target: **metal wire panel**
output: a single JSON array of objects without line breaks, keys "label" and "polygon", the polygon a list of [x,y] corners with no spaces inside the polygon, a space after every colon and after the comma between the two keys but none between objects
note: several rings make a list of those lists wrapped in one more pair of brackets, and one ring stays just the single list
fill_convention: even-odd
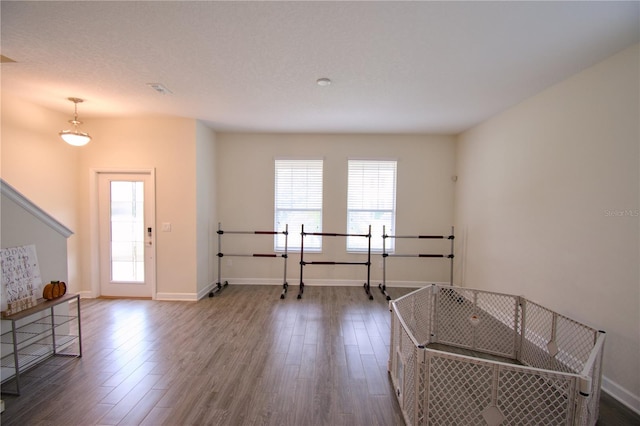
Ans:
[{"label": "metal wire panel", "polygon": [[573,416],[577,377],[563,374],[515,367],[500,366],[497,407],[504,416],[504,424],[535,425],[569,425]]},{"label": "metal wire panel", "polygon": [[604,353],[602,349],[598,351],[598,352],[592,369],[588,372],[588,377],[592,377],[592,391],[589,396],[588,407],[587,406],[588,411],[587,415],[582,417],[584,420],[582,424],[588,424],[589,420],[594,419],[598,419],[599,415],[599,404],[601,391],[602,373],[602,365]]},{"label": "metal wire panel", "polygon": [[561,364],[566,367],[566,371],[577,373],[581,373],[596,341],[597,334],[597,330],[586,326],[559,314],[556,314],[556,332],[555,341],[558,348],[558,353],[556,357]]},{"label": "metal wire panel", "polygon": [[418,344],[425,344],[429,342],[432,331],[433,316],[434,312],[433,307],[434,299],[432,287],[424,287],[400,298],[394,301],[393,305],[407,328]]},{"label": "metal wire panel", "polygon": [[426,425],[476,425],[485,424],[482,415],[482,411],[491,404],[493,367],[471,359],[466,359],[450,354],[426,350],[426,366],[425,371],[429,378],[426,394],[427,420]]},{"label": "metal wire panel", "polygon": [[602,365],[604,353],[604,349],[605,333],[600,331],[596,344],[582,374],[583,379],[582,384],[589,384],[589,379],[591,380],[590,389],[581,389],[580,393],[581,399],[577,412],[578,420],[573,424],[580,425],[590,425],[598,419],[599,413],[599,405],[601,389],[602,373]]},{"label": "metal wire panel", "polygon": [[477,321],[474,349],[487,353],[494,354],[514,359],[516,355],[518,341],[517,326],[519,322],[519,298],[514,296],[480,291],[476,291]]},{"label": "metal wire panel", "polygon": [[398,360],[397,351],[399,347],[399,342],[401,330],[401,325],[397,314],[395,310],[395,305],[391,303],[391,322],[390,345],[390,350],[388,366],[388,370],[394,383],[394,388],[396,385],[395,381],[397,379],[394,373],[397,368],[397,362]]},{"label": "metal wire panel", "polygon": [[443,425],[447,424],[469,425],[473,424],[564,425],[570,424],[574,403],[576,380],[575,376],[519,368],[486,360],[480,360],[426,349],[426,372],[429,376],[429,382],[426,394],[427,425]]},{"label": "metal wire panel", "polygon": [[[389,371],[398,401],[406,423],[410,425],[416,424],[417,411],[416,402],[416,385],[418,378],[415,365],[417,361],[417,344],[412,337],[409,324],[415,325],[412,312],[414,304],[412,298],[404,297],[391,303],[392,325]],[[409,321],[405,321],[403,316],[399,314],[400,309]]]},{"label": "metal wire panel", "polygon": [[399,369],[398,374],[400,381],[399,388],[402,408],[408,418],[413,420],[411,424],[418,424],[418,418],[416,392],[416,384],[418,381],[418,372],[416,367],[417,361],[417,348],[413,343],[408,334],[403,330],[401,334],[400,355],[399,359],[401,363],[402,368]]},{"label": "metal wire panel", "polygon": [[515,358],[518,343],[519,305],[519,298],[515,296],[474,290],[453,289],[449,287],[440,288],[437,304],[438,308],[436,336],[436,341],[440,343],[484,352],[511,358]]},{"label": "metal wire panel", "polygon": [[[390,372],[406,422],[410,425],[477,424],[498,425],[502,424],[537,425],[595,425],[598,415],[604,336],[593,329],[520,297],[498,293],[434,285],[416,291],[392,303],[392,346],[390,356]],[[519,360],[530,367],[513,365],[423,348],[429,342],[460,347]]]},{"label": "metal wire panel", "polygon": [[424,414],[423,400],[424,384],[422,383],[426,376],[421,370],[422,360],[418,359],[419,350],[418,346],[422,340],[428,340],[430,333],[429,325],[432,317],[432,297],[430,288],[426,287],[411,293],[391,303],[392,319],[392,337],[390,359],[390,373],[405,420],[408,425],[415,425],[424,424]]},{"label": "metal wire panel", "polygon": [[520,356],[520,361],[525,364],[533,367],[547,369],[552,369],[554,365],[553,360],[549,355],[547,345],[552,339],[552,335],[553,313],[550,311],[536,304],[525,301],[523,307],[523,332]]},{"label": "metal wire panel", "polygon": [[594,347],[597,335],[597,331],[566,317],[556,313],[533,302],[527,300],[523,302],[523,326],[524,330],[520,362],[535,367],[579,374],[583,370],[585,363]]},{"label": "metal wire panel", "polygon": [[412,292],[392,302],[394,310],[402,321],[408,332],[413,336],[416,332],[416,319],[414,314],[415,306],[415,300],[414,302],[416,292]]},{"label": "metal wire panel", "polygon": [[415,425],[427,425],[427,419],[426,414],[428,413],[427,398],[426,396],[430,377],[428,373],[426,364],[423,357],[424,351],[419,351],[417,355],[419,359],[417,366],[418,366],[418,380],[416,392],[417,404],[416,420]]},{"label": "metal wire panel", "polygon": [[443,344],[467,348],[473,348],[474,334],[474,328],[469,319],[477,312],[473,302],[473,291],[456,288],[440,288],[437,297],[437,315],[435,332],[436,336],[436,341]]},{"label": "metal wire panel", "polygon": [[419,344],[425,345],[431,342],[433,323],[433,319],[435,312],[433,308],[434,300],[434,291],[431,290],[436,288],[434,287],[426,287],[418,291],[417,290],[413,296],[414,305],[413,310],[415,325],[414,336]]}]

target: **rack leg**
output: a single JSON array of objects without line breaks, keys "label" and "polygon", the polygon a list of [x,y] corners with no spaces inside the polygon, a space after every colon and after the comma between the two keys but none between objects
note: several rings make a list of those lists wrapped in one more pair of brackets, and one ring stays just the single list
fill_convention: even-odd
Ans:
[{"label": "rack leg", "polygon": [[[217,264],[218,268],[217,269],[217,275],[218,279],[214,288],[209,292],[209,298],[214,297],[214,294],[222,290],[221,277],[221,260],[222,256],[221,241],[221,237],[223,233],[221,226],[221,221],[218,224],[218,229],[217,233],[218,237],[218,245]],[[225,281],[224,285],[226,286],[228,283]]]},{"label": "rack leg", "polygon": [[301,299],[304,291],[303,275],[304,267],[305,264],[303,259],[304,253],[304,239],[305,235],[304,230],[304,224],[302,224],[301,227],[301,233],[300,256],[300,273],[299,292],[297,296],[297,299]]},{"label": "rack leg", "polygon": [[209,295],[210,299],[212,297],[214,297],[215,293],[220,291],[222,288],[222,286],[220,282],[217,282],[215,287],[210,291]]},{"label": "rack leg", "polygon": [[285,249],[283,257],[284,262],[283,283],[283,289],[281,294],[280,299],[284,299],[286,295],[288,289],[287,276],[287,270],[288,248],[288,224],[286,224],[284,233],[285,237]]},{"label": "rack leg", "polygon": [[215,293],[219,292],[223,289],[221,288],[228,286],[228,281],[224,281],[224,283],[217,282],[213,289],[210,291],[209,296],[210,297],[214,297]]},{"label": "rack leg", "polygon": [[368,296],[369,300],[373,300],[373,295],[371,294],[370,287],[370,281],[371,259],[371,225],[369,225],[367,237],[368,241],[368,249],[366,266],[367,268],[367,280],[365,284],[364,285],[365,291]]},{"label": "rack leg", "polygon": [[365,292],[368,296],[369,300],[373,300],[373,296],[370,291],[370,284],[368,283],[364,283],[364,288]]},{"label": "rack leg", "polygon": [[386,289],[386,285],[381,283],[379,286],[378,286],[382,294],[385,295],[387,301],[390,301],[391,299],[391,298],[387,292]]}]

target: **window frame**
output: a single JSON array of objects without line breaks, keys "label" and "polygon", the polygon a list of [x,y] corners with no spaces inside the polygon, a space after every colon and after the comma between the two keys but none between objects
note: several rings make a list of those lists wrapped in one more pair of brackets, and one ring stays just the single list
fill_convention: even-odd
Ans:
[{"label": "window frame", "polygon": [[[300,213],[300,217],[314,211],[319,219],[318,223],[314,220],[310,223],[305,220],[300,223],[294,223],[288,222],[288,237],[287,252],[301,252],[301,224],[305,224],[305,232],[322,232],[323,219],[324,185],[324,157],[276,157],[273,162],[274,166],[274,230],[279,231],[285,229],[285,222],[281,222],[279,212]],[[306,200],[305,203],[319,204],[319,207],[310,207],[304,208],[292,206],[283,206],[288,201],[279,195],[279,170],[284,171],[284,165],[279,166],[278,162],[303,165],[308,162],[306,179],[310,179],[309,173],[319,173],[319,181],[314,183],[315,187],[311,189],[318,198],[311,200]],[[322,236],[309,236],[304,238],[304,252],[322,253]],[[279,252],[284,252],[284,236],[277,233],[274,237],[274,251]],[[298,181],[291,176],[289,184],[293,186]],[[294,197],[289,195],[289,203],[294,202]],[[309,168],[314,162],[316,167]],[[319,171],[317,166],[319,161]],[[309,187],[304,189],[308,191]]]},{"label": "window frame", "polygon": [[[382,224],[377,228],[374,223],[360,224],[367,229],[363,232],[355,231],[351,228],[351,212],[391,214],[391,218],[385,223],[387,235],[393,235],[397,213],[397,202],[398,160],[395,158],[348,158],[347,165],[347,215],[346,220],[347,234],[366,234],[368,229],[368,224],[372,225],[371,234],[371,252],[379,253],[383,253],[383,243],[385,246],[384,253],[393,253],[395,250],[395,239],[392,238],[383,240],[382,235],[383,231]],[[393,177],[392,200],[386,200],[391,203],[391,208],[356,208],[352,207],[354,200],[351,199],[354,188],[351,180],[352,176],[352,164],[357,162],[364,163],[370,162],[371,164],[394,163],[388,170],[393,169]],[[367,247],[359,247],[351,243],[356,238],[360,239],[363,237],[347,237],[345,245],[347,253],[360,253],[367,252]],[[362,174],[367,173],[363,170]],[[380,189],[380,185],[376,188]],[[379,194],[379,191],[374,191]]]}]

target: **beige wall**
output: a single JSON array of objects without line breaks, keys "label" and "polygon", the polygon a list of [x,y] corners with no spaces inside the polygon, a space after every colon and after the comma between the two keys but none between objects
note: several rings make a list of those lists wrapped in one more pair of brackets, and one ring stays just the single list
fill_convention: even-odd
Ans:
[{"label": "beige wall", "polygon": [[[67,263],[67,232],[62,232],[58,225],[48,218],[42,218],[46,213],[32,209],[29,204],[27,208],[23,202],[23,198],[16,194],[2,183],[3,189],[0,205],[1,215],[0,233],[1,237],[1,247],[5,248],[28,245],[35,245],[41,281],[41,286],[37,288],[36,297],[41,298],[44,285],[54,280],[68,282]],[[2,298],[0,306],[3,311],[7,309],[7,301],[5,295],[4,281],[2,287]],[[18,202],[14,201],[18,196]],[[12,195],[7,196],[5,192]]]},{"label": "beige wall", "polygon": [[[95,296],[99,287],[96,240],[91,218],[92,206],[91,191],[92,171],[99,170],[154,168],[156,173],[156,210],[157,298],[194,300],[198,295],[206,294],[208,285],[214,281],[215,259],[209,249],[212,237],[207,237],[207,230],[215,225],[215,133],[193,119],[167,117],[84,119],[83,130],[89,131],[94,139],[85,147],[73,147],[62,142],[57,134],[66,124],[69,116],[45,109],[4,93],[2,99],[2,139],[1,152],[2,178],[34,203],[74,232],[67,242],[69,290]],[[172,232],[160,232],[164,222],[172,223]]]},{"label": "beige wall", "polygon": [[57,133],[65,127],[70,116],[48,110],[3,93],[1,101],[1,143],[0,147],[1,165],[1,177],[29,200],[75,233],[67,241],[68,252],[66,269],[68,277],[69,292],[81,291],[78,238],[79,218],[78,206],[79,202],[77,177],[80,152],[62,141]]},{"label": "beige wall", "polygon": [[[398,160],[396,234],[449,234],[452,223],[453,210],[454,138],[447,136],[403,135],[265,134],[240,134],[218,133],[218,214],[224,230],[272,230],[274,226],[274,157],[324,158],[323,219],[323,232],[346,233],[347,158],[389,158]],[[449,282],[448,262],[440,259],[417,259],[395,258],[388,261],[387,276],[388,284],[399,283]],[[282,262],[271,259],[224,258],[222,264],[222,278],[234,282],[282,282]],[[316,284],[366,282],[366,268],[362,266],[316,266],[306,266],[304,271],[305,283]],[[232,235],[224,235],[222,253],[273,253],[273,237]],[[362,255],[346,254],[344,237],[324,237],[322,254],[305,256],[305,260],[350,261],[363,261]],[[449,250],[448,245],[412,247],[408,240],[398,241],[398,253],[416,253],[435,249],[438,253]],[[290,285],[299,282],[299,253],[289,257],[288,276]],[[379,254],[372,257],[372,286],[382,279],[381,258]],[[291,229],[291,233],[300,233],[299,229]]]},{"label": "beige wall", "polygon": [[563,314],[607,332],[604,373],[606,389],[640,411],[640,360],[639,193],[639,86],[638,45],[580,73],[459,136],[457,155],[456,227],[460,230],[459,253],[462,261],[456,269],[458,280],[465,286],[521,294]]},{"label": "beige wall", "polygon": [[203,297],[210,289],[210,285],[216,281],[215,272],[217,245],[216,239],[217,221],[216,184],[215,180],[216,174],[216,133],[200,122],[196,122],[196,194],[197,216],[196,221],[197,227],[196,231],[197,261],[197,290],[199,297]]},{"label": "beige wall", "polygon": [[[87,266],[83,274],[84,289],[95,292],[98,287],[96,272],[97,257],[95,235],[95,223],[91,223],[92,209],[90,195],[91,170],[98,170],[155,168],[156,192],[156,257],[157,261],[156,280],[157,297],[161,299],[193,299],[197,291],[196,196],[196,121],[189,119],[170,117],[150,117],[146,118],[102,119],[86,120],[85,127],[90,129],[94,141],[82,148],[79,180],[80,184],[81,202],[83,263]],[[159,226],[166,222],[171,223],[172,232],[162,232]]]}]

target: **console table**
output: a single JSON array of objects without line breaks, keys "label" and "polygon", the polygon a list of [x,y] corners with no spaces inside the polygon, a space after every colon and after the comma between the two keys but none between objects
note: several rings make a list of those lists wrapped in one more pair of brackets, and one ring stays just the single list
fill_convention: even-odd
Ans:
[{"label": "console table", "polygon": [[[61,356],[82,357],[80,313],[80,298],[78,294],[68,294],[52,300],[39,300],[36,306],[9,316],[4,316],[0,319],[10,323],[10,329],[2,332],[0,341],[4,345],[12,345],[13,353],[1,356],[1,366],[3,373],[8,369],[13,370],[14,374],[3,379],[2,383],[15,379],[15,391],[8,391],[2,388],[2,393],[20,395],[20,374],[52,356]],[[69,305],[66,313],[56,312],[63,309],[53,309],[65,303]],[[75,303],[75,314],[72,307]]]}]

